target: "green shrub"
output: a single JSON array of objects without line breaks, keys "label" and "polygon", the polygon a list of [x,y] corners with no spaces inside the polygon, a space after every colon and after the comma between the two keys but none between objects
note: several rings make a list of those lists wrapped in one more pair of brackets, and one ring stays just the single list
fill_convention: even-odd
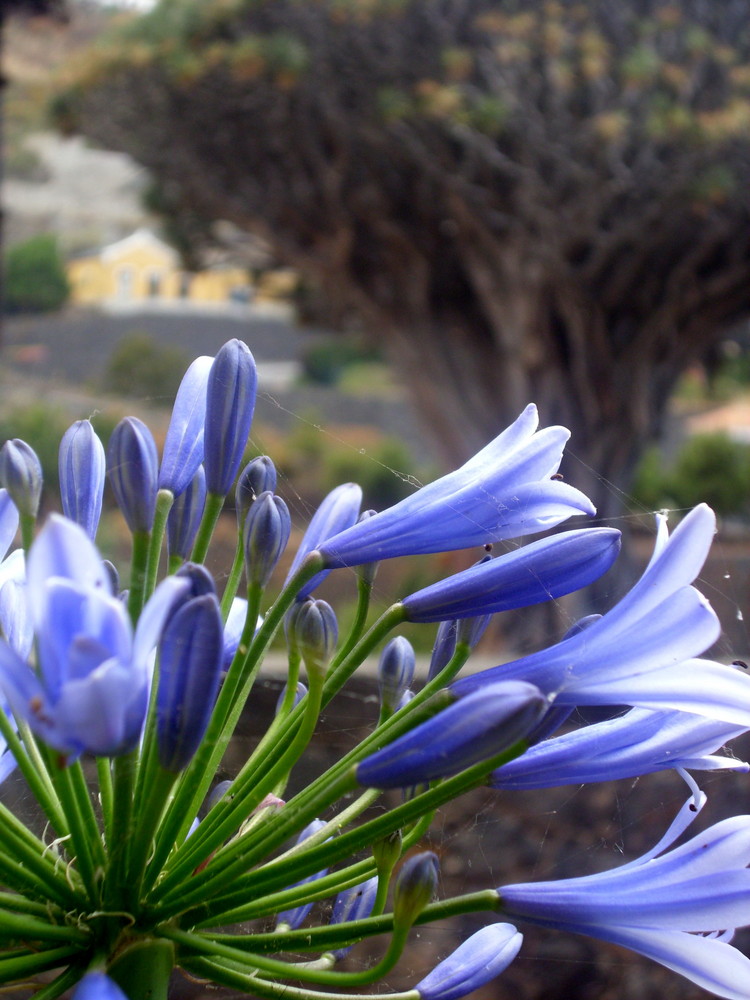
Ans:
[{"label": "green shrub", "polygon": [[64,266],[55,238],[50,235],[39,235],[12,247],[7,251],[6,268],[6,286],[5,301],[8,312],[17,313],[51,312],[61,308],[69,296],[69,287]]},{"label": "green shrub", "polygon": [[123,337],[113,352],[104,374],[103,387],[106,391],[119,395],[146,398],[157,404],[171,407],[183,375],[190,361],[183,352],[177,348],[156,344],[149,333],[141,331],[133,331]]},{"label": "green shrub", "polygon": [[323,385],[336,385],[347,368],[360,362],[377,360],[377,351],[361,343],[356,339],[338,336],[322,339],[309,346],[304,350],[301,361],[303,378],[312,383]]},{"label": "green shrub", "polygon": [[636,500],[649,509],[664,507],[690,508],[703,501],[709,503],[720,516],[746,516],[750,510],[750,446],[733,440],[722,432],[696,435],[687,441],[670,468],[666,468],[658,450],[653,448],[645,454],[636,475],[633,493]]}]

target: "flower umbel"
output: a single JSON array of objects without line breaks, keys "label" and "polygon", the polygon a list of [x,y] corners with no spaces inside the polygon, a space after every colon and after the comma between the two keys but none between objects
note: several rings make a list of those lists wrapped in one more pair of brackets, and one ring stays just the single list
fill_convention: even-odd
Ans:
[{"label": "flower umbel", "polygon": [[[465,465],[381,513],[363,509],[363,489],[349,482],[328,493],[305,529],[297,523],[303,500],[268,455],[250,459],[230,492],[244,457],[255,401],[256,369],[248,347],[234,340],[187,370],[168,423],[161,464],[150,428],[133,416],[120,422],[107,447],[107,476],[131,536],[129,570],[102,557],[125,547],[107,513],[99,530],[104,472],[103,448],[86,419],[72,425],[59,448],[63,515],[36,522],[41,480],[30,444],[5,445],[0,513],[0,780],[24,782],[22,801],[39,803],[31,827],[0,802],[0,983],[10,989],[37,982],[45,1000],[73,991],[74,1000],[167,1000],[172,971],[264,1000],[364,1000],[370,987],[398,981],[403,991],[375,993],[384,1000],[459,1000],[501,974],[520,951],[521,934],[496,914],[616,942],[654,959],[721,997],[747,997],[750,963],[730,942],[733,928],[750,924],[750,817],[722,819],[681,847],[672,847],[706,799],[690,773],[711,770],[739,782],[749,767],[720,748],[750,728],[750,678],[743,669],[698,658],[719,634],[716,614],[694,585],[714,534],[714,517],[704,505],[687,514],[671,535],[659,517],[654,555],[637,584],[604,615],[583,615],[554,646],[478,671],[474,647],[494,648],[496,614],[558,599],[566,617],[575,603],[569,596],[610,569],[622,544],[619,531],[581,526],[519,545],[516,540],[594,510],[587,498],[556,475],[568,431],[558,427],[539,430],[534,406]],[[455,817],[465,794],[501,797],[515,825],[514,790],[629,778],[687,781],[694,794],[658,845],[637,860],[595,875],[494,887],[478,866],[487,854],[494,873],[508,854],[482,847],[470,857],[474,887],[449,890],[456,852]],[[378,561],[476,547],[477,552],[414,562],[383,613],[372,608],[392,587],[392,569]],[[433,939],[433,926],[444,921],[431,973],[410,976],[404,949]],[[578,707],[621,706],[611,718],[581,723]],[[474,829],[493,834],[488,812]],[[548,837],[558,813],[545,807]],[[386,942],[375,959],[367,942]],[[428,666],[419,651],[434,648]]]}]

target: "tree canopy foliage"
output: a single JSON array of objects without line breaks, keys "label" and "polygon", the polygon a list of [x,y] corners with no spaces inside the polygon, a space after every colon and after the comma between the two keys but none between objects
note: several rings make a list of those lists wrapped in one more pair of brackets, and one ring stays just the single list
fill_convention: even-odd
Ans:
[{"label": "tree canopy foliage", "polygon": [[750,0],[217,0],[165,0],[98,55],[61,104],[61,117],[111,146],[130,152],[156,175],[174,214],[193,220],[227,219],[267,236],[282,255],[318,280],[343,308],[354,305],[409,379],[418,402],[450,458],[460,457],[501,427],[531,398],[539,403],[544,419],[571,425],[580,466],[567,472],[608,506],[608,492],[585,480],[591,465],[623,487],[645,442],[657,430],[675,380],[728,326],[750,315]]}]

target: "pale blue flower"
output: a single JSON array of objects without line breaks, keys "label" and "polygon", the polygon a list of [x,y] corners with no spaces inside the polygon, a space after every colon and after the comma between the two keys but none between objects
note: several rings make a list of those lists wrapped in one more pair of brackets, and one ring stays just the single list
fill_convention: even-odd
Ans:
[{"label": "pale blue flower", "polygon": [[[285,582],[287,584],[301,564],[308,553],[321,547],[330,538],[355,524],[359,517],[362,498],[361,488],[353,483],[346,483],[337,487],[326,496],[314,514],[298,548]],[[298,599],[302,600],[318,587],[329,571],[323,571],[307,582],[298,594]]]},{"label": "pale blue flower", "polygon": [[459,1000],[498,976],[510,965],[520,949],[523,937],[512,924],[496,923],[483,928],[472,935],[450,955],[442,961],[422,980],[415,987],[423,1000]]},{"label": "pale blue flower", "polygon": [[0,487],[0,558],[4,558],[14,539],[19,523],[19,516],[18,511],[10,495],[6,489]]},{"label": "pale blue flower", "polygon": [[552,647],[454,682],[453,690],[463,695],[496,680],[521,679],[534,684],[559,705],[629,705],[691,712],[750,729],[750,678],[736,669],[719,663],[692,658],[714,643],[720,632],[718,618],[707,601],[691,584],[702,568],[715,531],[715,517],[710,509],[702,504],[685,517],[670,537],[661,517],[654,554],[641,578],[613,609]]},{"label": "pale blue flower", "polygon": [[214,358],[202,356],[194,360],[184,375],[176,396],[166,435],[157,488],[170,490],[174,496],[179,496],[188,486],[203,461],[207,387],[209,374]]},{"label": "pale blue flower", "polygon": [[[379,878],[375,875],[369,879],[342,891],[337,896],[334,903],[330,922],[332,925],[364,919],[370,916],[376,900]],[[350,951],[352,946],[346,946],[332,951],[335,958],[340,959]]]},{"label": "pale blue flower", "polygon": [[82,526],[91,539],[95,538],[101,513],[106,469],[106,463],[104,447],[89,420],[78,420],[66,431],[60,443],[58,461],[61,502],[64,515]]},{"label": "pale blue flower", "polygon": [[150,668],[149,659],[169,610],[187,584],[176,577],[163,581],[143,610],[134,634],[124,605],[111,591],[110,577],[100,557],[84,530],[69,520],[53,514],[31,547],[27,567],[28,604],[34,624],[38,661],[36,670],[5,642],[0,642],[0,681],[14,713],[25,719],[43,740],[65,755],[76,756],[84,751],[112,756],[129,750],[137,744],[146,710]]},{"label": "pale blue flower", "polygon": [[538,421],[536,407],[530,404],[512,425],[458,470],[431,483],[397,504],[317,545],[329,568],[356,565],[398,556],[447,551],[482,545],[546,530],[576,514],[594,515],[595,510],[588,498],[572,487],[552,477],[557,471],[569,433],[564,427],[552,427],[536,432]]},{"label": "pale blue flower", "polygon": [[[293,908],[280,912],[276,919],[276,927],[283,925],[292,930],[300,927],[311,910],[314,902],[300,904]],[[326,825],[321,819],[315,819],[302,830],[296,841],[297,846],[302,844],[308,839],[319,832]],[[315,881],[327,874],[328,869],[326,868],[292,884],[290,888],[307,884]]]},{"label": "pale blue flower", "polygon": [[750,924],[750,816],[735,816],[712,826],[683,845],[663,854],[690,821],[679,818],[657,847],[638,860],[612,870],[583,877],[544,882],[508,885],[498,890],[503,911],[513,917],[549,927],[582,934],[618,944],[649,957],[721,997],[746,1000],[750,978],[750,960],[729,944],[734,928]]},{"label": "pale blue flower", "polygon": [[493,773],[490,783],[494,788],[513,789],[541,788],[633,777],[665,769],[706,770],[727,769],[744,772],[750,769],[749,764],[727,756],[719,756],[714,753],[727,742],[743,733],[746,729],[687,713],[633,709],[624,715],[581,728],[537,744]]}]

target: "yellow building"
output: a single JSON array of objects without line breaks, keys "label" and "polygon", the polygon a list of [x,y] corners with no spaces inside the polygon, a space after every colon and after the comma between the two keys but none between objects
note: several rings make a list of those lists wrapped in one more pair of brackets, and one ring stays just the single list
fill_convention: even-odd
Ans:
[{"label": "yellow building", "polygon": [[207,307],[218,308],[246,304],[251,300],[252,291],[247,270],[235,265],[215,264],[195,273],[181,269],[179,256],[175,250],[148,230],[140,229],[129,236],[94,252],[77,255],[68,261],[67,274],[71,289],[71,303],[79,305],[117,308],[158,307]]}]

